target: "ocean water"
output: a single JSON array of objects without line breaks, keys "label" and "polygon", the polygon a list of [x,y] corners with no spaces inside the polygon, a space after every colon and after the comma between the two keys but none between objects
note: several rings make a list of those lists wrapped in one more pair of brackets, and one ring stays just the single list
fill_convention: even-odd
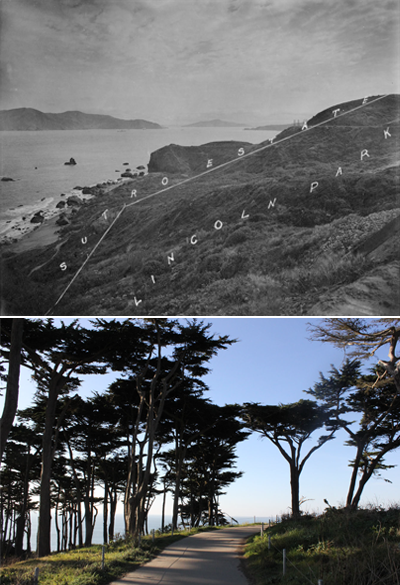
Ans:
[{"label": "ocean water", "polygon": [[[191,145],[198,145],[214,141],[234,140],[255,143],[261,142],[276,135],[276,131],[246,131],[242,128],[186,128],[175,127],[157,130],[121,130],[28,131],[0,132],[0,177],[10,177],[15,180],[8,182],[0,182],[0,211],[3,220],[14,217],[17,211],[24,213],[23,206],[31,206],[40,203],[44,208],[59,200],[62,193],[69,193],[76,186],[92,185],[110,179],[116,180],[127,167],[122,163],[129,162],[129,168],[134,169],[140,165],[146,166],[152,152],[168,144]],[[72,157],[77,161],[77,166],[67,166],[63,164]]]},{"label": "ocean water", "polygon": [[[100,512],[97,517],[93,533],[92,544],[103,544],[103,517]],[[268,523],[268,520],[275,521],[275,518],[263,516],[235,516],[235,520],[240,524],[258,522]],[[150,534],[153,529],[157,530],[161,528],[161,515],[153,515],[149,514],[148,521],[148,529]],[[36,511],[31,514],[32,527],[31,546],[33,550],[36,548],[37,522],[38,518]],[[122,514],[116,514],[115,523],[115,529],[114,534],[124,536],[124,520]],[[51,547],[52,551],[57,551],[57,533],[55,527],[54,520],[53,518],[51,532]],[[165,527],[173,520],[171,515],[166,514],[165,519]],[[61,520],[59,523],[61,529]]]}]

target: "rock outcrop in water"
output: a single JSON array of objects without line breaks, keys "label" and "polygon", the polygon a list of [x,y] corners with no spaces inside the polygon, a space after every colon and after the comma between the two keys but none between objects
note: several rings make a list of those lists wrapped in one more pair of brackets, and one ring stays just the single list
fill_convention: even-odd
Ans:
[{"label": "rock outcrop in water", "polygon": [[116,219],[101,246],[56,310],[57,314],[158,316],[187,315],[277,315],[388,316],[400,314],[400,254],[398,186],[399,182],[400,96],[391,95],[364,105],[362,99],[333,106],[311,118],[305,128],[294,127],[284,130],[274,141],[253,145],[246,142],[221,142],[192,147],[170,145],[151,154],[148,176],[125,184],[79,207],[71,221],[62,231],[62,260],[69,268],[65,271],[60,270],[60,257],[54,257],[54,246],[38,254],[36,250],[5,259],[10,278],[4,293],[6,300],[13,304],[13,314],[25,314],[23,295],[27,289],[17,285],[35,266],[46,263],[45,267],[32,273],[29,290],[38,303],[37,315],[46,313],[82,265],[86,255]]}]

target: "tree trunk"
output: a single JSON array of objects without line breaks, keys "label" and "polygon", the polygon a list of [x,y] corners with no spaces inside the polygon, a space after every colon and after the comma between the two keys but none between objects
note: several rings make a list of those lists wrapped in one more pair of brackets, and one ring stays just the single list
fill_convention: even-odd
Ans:
[{"label": "tree trunk", "polygon": [[12,427],[18,404],[20,367],[21,359],[22,338],[23,332],[24,319],[14,318],[12,321],[11,340],[6,393],[4,407],[2,416],[0,420],[0,462],[2,458],[9,433]]},{"label": "tree trunk", "polygon": [[162,508],[161,527],[161,532],[164,533],[165,523],[165,517],[166,497],[167,491],[166,486],[166,482],[164,477],[163,488],[164,486],[163,495]]},{"label": "tree trunk", "polygon": [[103,543],[106,544],[108,543],[108,534],[107,530],[108,522],[108,484],[107,477],[105,477],[104,482],[104,489],[103,510]]},{"label": "tree trunk", "polygon": [[179,495],[182,476],[183,467],[183,463],[187,452],[188,445],[182,445],[182,441],[180,441],[177,435],[175,440],[176,448],[176,470],[174,492],[173,514],[172,525],[175,531],[177,529],[178,519]]},{"label": "tree trunk", "polygon": [[109,540],[109,541],[113,541],[114,540],[114,536],[115,516],[116,514],[117,496],[118,498],[116,489],[114,493],[113,494],[110,490],[110,522],[108,530]]},{"label": "tree trunk", "polygon": [[300,517],[299,490],[299,478],[300,474],[295,464],[291,463],[290,466],[290,477],[291,491],[292,515],[295,519]]},{"label": "tree trunk", "polygon": [[30,555],[31,551],[31,519],[30,512],[29,510],[27,517],[27,554]]},{"label": "tree trunk", "polygon": [[23,499],[21,508],[20,515],[17,520],[17,530],[15,546],[16,550],[16,555],[21,557],[23,550],[23,542],[25,531],[26,514],[28,502],[29,482],[30,456],[30,445],[27,446],[26,463],[24,476],[23,491]]},{"label": "tree trunk", "polygon": [[364,445],[357,444],[357,451],[355,460],[353,466],[349,488],[346,501],[346,507],[349,508],[353,507],[352,502],[356,484],[359,467],[362,455]]},{"label": "tree trunk", "polygon": [[60,532],[58,519],[59,503],[60,489],[59,489],[56,503],[55,514],[55,526],[57,534],[57,552],[60,552]]},{"label": "tree trunk", "polygon": [[53,453],[53,433],[58,395],[61,375],[59,373],[56,378],[51,380],[46,408],[45,425],[42,444],[42,461],[40,481],[40,494],[39,515],[37,539],[37,553],[39,557],[50,555],[51,549],[51,542],[50,538],[51,532],[51,497],[50,488]]},{"label": "tree trunk", "polygon": [[92,536],[93,531],[92,516],[92,512],[89,499],[89,495],[87,493],[84,498],[85,518],[85,547],[91,546]]}]

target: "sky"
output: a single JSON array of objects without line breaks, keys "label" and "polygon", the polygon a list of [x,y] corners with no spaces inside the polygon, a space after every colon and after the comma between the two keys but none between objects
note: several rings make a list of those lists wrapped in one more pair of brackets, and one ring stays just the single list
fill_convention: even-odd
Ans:
[{"label": "sky", "polygon": [[335,104],[365,96],[399,92],[398,66],[399,60],[399,0],[222,0],[1,0],[0,88],[0,108],[32,107],[46,112],[73,110],[111,115],[124,118],[142,118],[163,124],[185,123],[202,119],[205,115],[246,122],[292,121],[293,117],[305,118]]},{"label": "sky", "polygon": [[[226,335],[239,341],[227,349],[219,352],[210,363],[211,371],[204,379],[210,389],[206,396],[219,405],[231,403],[258,402],[262,404],[283,404],[311,398],[302,392],[312,387],[319,379],[319,371],[327,376],[332,364],[340,368],[345,358],[344,352],[330,345],[310,340],[309,323],[319,323],[320,319],[288,318],[205,318],[202,322],[211,323],[210,332],[220,335]],[[254,434],[237,446],[237,470],[244,472],[242,477],[228,487],[226,495],[220,497],[221,510],[231,516],[265,518],[289,513],[290,499],[289,466],[275,446],[258,435]],[[326,506],[324,498],[333,506],[344,505],[351,474],[348,462],[354,455],[352,448],[342,445],[348,436],[341,431],[334,440],[327,443],[309,459],[300,478],[300,496],[307,500],[302,507],[303,511],[322,513]],[[387,506],[398,501],[398,487],[400,483],[400,469],[396,467],[382,473],[382,479],[372,478],[367,484],[361,504]],[[82,394],[88,396],[94,391],[102,392],[113,379],[111,375],[91,377],[89,382],[82,385]],[[20,394],[20,409],[30,405],[35,387],[25,372],[21,377]],[[386,463],[395,465],[399,464],[399,451],[386,456]],[[161,498],[152,507],[150,514],[161,514]],[[387,348],[381,348],[378,358],[387,358]],[[167,514],[172,511],[172,501],[170,497],[167,503]],[[366,369],[375,364],[373,359]],[[309,446],[315,444],[309,440]],[[67,324],[70,319],[63,319]]]}]

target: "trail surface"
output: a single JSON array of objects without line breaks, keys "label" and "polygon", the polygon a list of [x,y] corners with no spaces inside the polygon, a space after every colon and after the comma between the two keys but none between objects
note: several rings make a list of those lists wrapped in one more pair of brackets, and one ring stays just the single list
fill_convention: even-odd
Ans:
[{"label": "trail surface", "polygon": [[169,546],[157,557],[133,572],[127,574],[119,580],[114,581],[109,585],[155,585],[159,584],[166,585],[248,585],[248,581],[240,569],[240,550],[245,538],[260,531],[260,527],[256,526],[230,528],[197,534],[183,539]]}]

